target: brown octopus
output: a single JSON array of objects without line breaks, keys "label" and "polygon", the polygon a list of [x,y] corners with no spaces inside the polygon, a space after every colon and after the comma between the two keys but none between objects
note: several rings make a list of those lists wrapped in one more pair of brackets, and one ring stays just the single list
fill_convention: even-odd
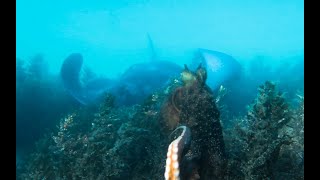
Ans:
[{"label": "brown octopus", "polygon": [[212,91],[205,83],[207,76],[206,69],[200,64],[195,73],[190,71],[186,65],[184,70],[181,74],[181,79],[183,83],[183,86],[179,87],[171,93],[168,99],[164,104],[162,108],[162,113],[163,125],[168,133],[175,129],[183,129],[180,136],[175,139],[169,146],[167,156],[165,178],[170,180],[179,179],[185,180],[198,179],[206,180],[209,179],[223,179],[225,166],[226,165],[225,150],[222,132],[222,128],[220,122],[220,113],[216,106]]}]

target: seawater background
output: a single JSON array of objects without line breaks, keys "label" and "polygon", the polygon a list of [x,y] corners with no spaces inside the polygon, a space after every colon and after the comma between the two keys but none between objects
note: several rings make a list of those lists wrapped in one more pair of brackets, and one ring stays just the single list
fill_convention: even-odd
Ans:
[{"label": "seawater background", "polygon": [[304,5],[303,0],[261,1],[248,0],[242,1],[218,1],[202,0],[198,1],[184,0],[145,0],[93,1],[73,0],[65,1],[59,0],[55,1],[43,0],[17,0],[17,57],[26,59],[38,52],[44,53],[53,73],[57,72],[64,58],[71,52],[82,52],[86,63],[97,72],[112,77],[117,76],[133,63],[146,61],[150,55],[146,36],[148,32],[154,41],[158,58],[169,60],[182,64],[189,60],[194,48],[200,47],[224,52],[233,56],[240,61],[249,61],[257,56],[267,56],[269,61],[277,62],[295,56],[303,56],[304,46]]},{"label": "seawater background", "polygon": [[201,0],[197,1],[147,0],[90,1],[76,0],[63,1],[33,0],[17,0],[16,37],[16,57],[26,61],[38,53],[42,53],[46,61],[49,74],[40,81],[17,86],[17,151],[23,152],[31,149],[34,142],[48,130],[54,129],[60,119],[72,109],[77,108],[78,104],[63,91],[63,87],[59,83],[58,73],[62,62],[71,52],[79,52],[83,54],[85,65],[91,68],[94,72],[111,78],[116,77],[132,64],[149,60],[151,53],[148,46],[147,33],[151,36],[158,59],[169,60],[182,65],[190,62],[195,49],[200,47],[223,52],[231,55],[239,61],[244,67],[244,76],[230,87],[230,94],[225,101],[230,107],[232,113],[236,114],[244,110],[246,105],[255,97],[257,86],[265,80],[275,80],[284,91],[288,92],[288,98],[292,99],[298,91],[303,92],[304,30],[304,0],[260,1],[249,0],[243,1],[217,1]]}]

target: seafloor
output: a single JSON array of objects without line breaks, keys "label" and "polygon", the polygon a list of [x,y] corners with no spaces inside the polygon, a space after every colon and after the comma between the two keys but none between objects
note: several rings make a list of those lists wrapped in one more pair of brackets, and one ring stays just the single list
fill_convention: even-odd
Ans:
[{"label": "seafloor", "polygon": [[[180,162],[181,167],[191,164],[186,168],[180,170],[189,175],[187,179],[297,179],[304,179],[304,98],[300,96],[300,106],[292,107],[278,90],[274,83],[267,81],[258,88],[255,100],[249,107],[246,116],[231,117],[223,106],[224,88],[215,94],[197,77],[196,82],[187,83],[178,79],[172,79],[172,83],[149,96],[142,104],[129,107],[117,107],[114,103],[114,97],[107,93],[102,104],[83,107],[76,110],[61,120],[57,130],[48,134],[37,142],[35,150],[23,163],[17,165],[17,179],[113,179],[117,180],[124,179],[140,180],[145,179],[164,179],[165,167],[168,147],[173,139],[169,134],[180,125],[187,125],[191,130],[191,138],[190,143],[182,157],[191,157]],[[234,122],[227,126],[225,122]]]}]

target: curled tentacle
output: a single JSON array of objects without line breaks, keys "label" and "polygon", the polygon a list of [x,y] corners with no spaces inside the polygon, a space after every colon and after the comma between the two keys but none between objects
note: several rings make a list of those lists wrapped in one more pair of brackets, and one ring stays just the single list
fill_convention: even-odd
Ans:
[{"label": "curled tentacle", "polygon": [[186,126],[180,126],[174,130],[171,134],[175,132],[179,129],[183,129],[182,133],[181,134],[178,138],[171,142],[171,144],[169,145],[167,153],[166,166],[165,174],[164,175],[166,180],[180,180],[180,172],[179,163],[185,147],[189,145],[191,140],[191,133],[190,129]]}]

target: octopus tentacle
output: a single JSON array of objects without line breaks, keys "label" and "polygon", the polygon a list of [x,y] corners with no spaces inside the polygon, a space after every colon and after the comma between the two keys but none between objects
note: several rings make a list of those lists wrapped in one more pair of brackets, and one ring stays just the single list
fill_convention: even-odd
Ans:
[{"label": "octopus tentacle", "polygon": [[166,163],[166,169],[164,175],[166,180],[180,180],[180,171],[179,164],[181,157],[183,151],[186,146],[190,143],[191,139],[191,133],[190,129],[186,126],[180,126],[176,128],[172,133],[176,132],[179,129],[183,129],[183,130],[181,134],[178,138],[171,142],[171,143],[168,148]]}]

